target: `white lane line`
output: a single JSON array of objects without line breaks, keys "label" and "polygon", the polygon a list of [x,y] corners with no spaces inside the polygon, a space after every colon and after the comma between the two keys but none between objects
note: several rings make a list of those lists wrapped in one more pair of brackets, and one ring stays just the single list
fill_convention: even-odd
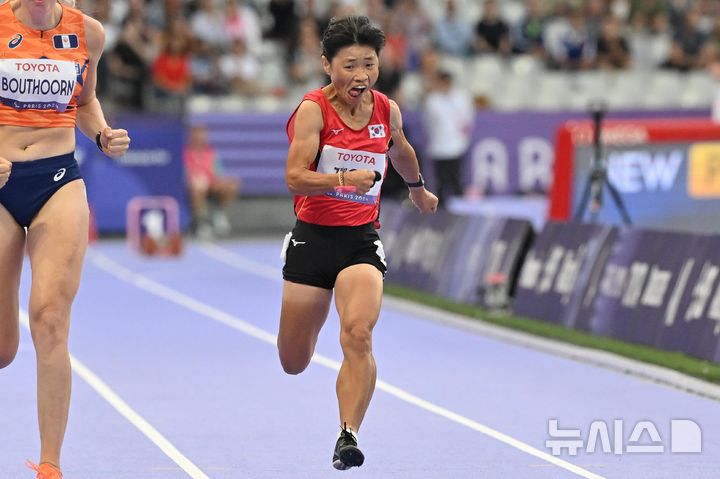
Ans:
[{"label": "white lane line", "polygon": [[[120,279],[150,293],[186,308],[274,346],[276,345],[277,336],[238,318],[132,271],[99,252],[91,250],[88,254],[89,259],[99,268]],[[382,380],[378,380],[375,387],[405,402],[469,428],[563,469],[588,479],[604,479],[603,477],[563,460],[541,451],[523,442],[443,407],[423,399]],[[268,266],[244,259],[227,251],[226,255],[228,264],[236,263],[246,272],[253,274],[253,264],[261,265],[260,274],[264,278],[268,271]],[[313,362],[338,372],[342,363],[328,357],[315,353],[312,358]],[[223,248],[205,246],[200,250],[212,252],[211,256],[215,258],[222,257]],[[277,271],[275,277],[280,276]]]},{"label": "white lane line", "polygon": [[[184,455],[164,436],[130,406],[101,379],[97,375],[74,356],[70,354],[72,369],[79,376],[94,390],[113,407],[116,411],[133,425],[193,479],[209,479],[209,477],[204,473]],[[29,331],[29,317],[27,311],[20,309],[21,322]]]}]

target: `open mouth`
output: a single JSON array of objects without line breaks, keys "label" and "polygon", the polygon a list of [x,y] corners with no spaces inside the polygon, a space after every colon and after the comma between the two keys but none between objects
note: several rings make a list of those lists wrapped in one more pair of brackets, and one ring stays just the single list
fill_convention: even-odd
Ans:
[{"label": "open mouth", "polygon": [[349,92],[350,96],[354,97],[354,98],[358,97],[364,93],[367,89],[367,87],[365,86],[356,86],[351,88]]}]

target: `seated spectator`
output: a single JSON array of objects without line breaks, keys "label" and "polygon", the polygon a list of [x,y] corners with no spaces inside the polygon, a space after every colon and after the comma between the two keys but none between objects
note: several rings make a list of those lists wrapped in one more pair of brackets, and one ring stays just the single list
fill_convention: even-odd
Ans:
[{"label": "seated spectator", "polygon": [[387,47],[380,51],[380,62],[381,68],[374,88],[390,97],[395,99],[399,104],[403,103],[401,96],[400,87],[402,79],[402,74],[403,70],[400,59],[396,52],[393,48]]},{"label": "seated spectator", "polygon": [[698,8],[689,8],[682,17],[682,20],[675,30],[675,34],[673,38],[673,44],[675,44],[680,48],[677,52],[680,63],[686,65],[688,69],[701,68],[700,53],[705,42],[706,36],[700,29],[700,24],[702,17]]},{"label": "seated spectator", "polygon": [[223,76],[229,85],[231,92],[243,95],[253,95],[261,92],[262,88],[260,82],[261,65],[259,60],[251,53],[247,50],[245,42],[241,39],[236,39],[233,43],[231,51],[223,55],[220,59],[220,68]]},{"label": "seated spectator", "polygon": [[666,0],[632,0],[630,6],[630,22],[634,29],[642,30],[653,31],[656,25],[656,17],[661,16],[667,18],[668,14],[668,6]]},{"label": "seated spectator", "polygon": [[419,4],[418,0],[399,0],[395,8],[395,12],[392,16],[392,21],[394,24],[391,29],[395,33],[401,35],[405,41],[405,49],[406,57],[404,61],[405,67],[411,71],[416,71],[419,67],[421,53],[431,46],[433,26],[425,11]]},{"label": "seated spectator", "polygon": [[225,36],[230,43],[232,43],[239,38],[244,41],[248,51],[256,55],[260,55],[260,50],[262,37],[259,18],[255,10],[246,4],[238,5],[237,0],[226,0],[226,4],[224,18],[224,24]]},{"label": "seated spectator", "polygon": [[160,53],[152,65],[152,77],[157,99],[169,110],[180,113],[185,98],[191,89],[192,81],[190,66],[190,56],[188,50],[188,37],[184,36],[183,26],[179,24],[181,20],[176,18],[169,23],[161,38],[163,45]]},{"label": "seated spectator", "polygon": [[326,76],[320,61],[318,61],[322,54],[320,37],[317,28],[317,24],[312,17],[305,17],[300,21],[298,32],[297,40],[290,54],[290,67],[289,69],[291,82],[304,89],[310,89],[317,88],[324,85]]},{"label": "seated spectator", "polygon": [[141,16],[129,16],[123,23],[122,29],[117,44],[108,57],[108,67],[115,83],[115,94],[117,102],[131,108],[143,109],[145,105],[145,88],[150,68],[156,54],[154,50],[155,38]]},{"label": "seated spectator", "polygon": [[510,52],[509,26],[501,19],[497,5],[496,0],[487,0],[483,6],[483,15],[475,30],[475,50],[479,53],[493,53],[506,54]]},{"label": "seated spectator", "polygon": [[530,54],[541,58],[545,53],[543,44],[544,40],[544,33],[546,20],[542,10],[542,5],[540,0],[527,0],[525,15],[514,30],[513,41],[513,53]]},{"label": "seated spectator", "polygon": [[295,0],[270,0],[268,7],[268,11],[272,19],[272,23],[267,34],[268,38],[277,40],[284,46],[286,51],[290,51],[293,45],[293,41],[295,37],[295,33],[298,27],[299,19]]},{"label": "seated spectator", "polygon": [[220,57],[216,49],[204,42],[196,39],[192,44],[192,48],[190,60],[190,65],[192,80],[192,89],[194,93],[205,94],[221,94],[227,92],[227,86],[223,78],[220,67]]},{"label": "seated spectator", "polygon": [[441,53],[456,56],[466,56],[471,52],[473,40],[473,36],[472,25],[464,18],[458,12],[455,0],[446,0],[444,17],[437,21],[435,25],[435,42],[437,50]]},{"label": "seated spectator", "polygon": [[597,43],[597,67],[604,69],[625,69],[629,67],[631,63],[631,55],[628,43],[622,35],[620,30],[621,26],[619,21],[614,17],[608,14],[603,22],[601,33]]},{"label": "seated spectator", "polygon": [[[190,128],[188,143],[183,152],[186,179],[190,197],[193,232],[202,239],[210,239],[216,235],[223,236],[231,233],[231,228],[226,211],[231,202],[235,199],[240,187],[240,181],[223,175],[221,162],[214,148],[209,144],[205,125],[194,125]],[[211,197],[217,201],[217,208],[212,215],[209,214],[208,201]]]},{"label": "seated spectator", "polygon": [[225,19],[222,11],[217,8],[214,0],[199,0],[198,9],[190,16],[190,23],[192,32],[195,37],[217,48],[223,48],[228,42],[225,30]]},{"label": "seated spectator", "polygon": [[549,34],[546,47],[549,53],[548,64],[549,68],[568,70],[576,70],[587,69],[594,64],[596,56],[596,46],[589,34],[585,20],[578,9],[570,9],[567,18],[558,20],[553,29],[553,35]]}]

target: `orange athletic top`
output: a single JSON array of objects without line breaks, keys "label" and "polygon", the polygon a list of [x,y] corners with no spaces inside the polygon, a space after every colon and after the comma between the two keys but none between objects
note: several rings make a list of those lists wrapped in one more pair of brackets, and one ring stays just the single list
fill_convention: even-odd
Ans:
[{"label": "orange athletic top", "polygon": [[89,60],[82,12],[61,3],[63,10],[61,20],[54,29],[42,31],[34,30],[20,22],[13,13],[10,2],[0,5],[0,125],[9,125],[35,127],[74,127],[77,110],[77,101],[86,79]]}]

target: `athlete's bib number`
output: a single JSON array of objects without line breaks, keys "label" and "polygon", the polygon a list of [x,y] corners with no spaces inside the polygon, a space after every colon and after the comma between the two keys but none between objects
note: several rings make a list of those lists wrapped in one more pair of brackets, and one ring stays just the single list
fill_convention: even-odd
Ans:
[{"label": "athlete's bib number", "polygon": [[[334,147],[329,145],[325,145],[321,153],[317,169],[321,173],[336,173],[340,171],[365,170],[377,171],[384,176],[385,169],[387,158],[385,154],[356,150],[351,150]],[[326,195],[340,199],[366,204],[375,204],[380,193],[382,182],[382,178],[364,195],[353,193],[332,192],[326,193]]]}]

